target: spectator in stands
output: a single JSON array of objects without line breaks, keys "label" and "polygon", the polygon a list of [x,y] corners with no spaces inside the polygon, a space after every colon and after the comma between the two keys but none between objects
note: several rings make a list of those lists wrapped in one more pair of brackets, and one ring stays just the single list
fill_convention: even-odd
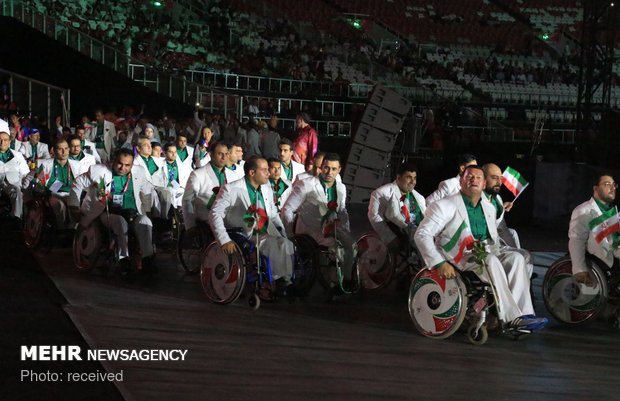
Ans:
[{"label": "spectator in stands", "polygon": [[296,116],[297,136],[293,148],[293,160],[304,165],[307,160],[312,160],[318,149],[318,138],[317,133],[313,127],[309,124],[310,119],[307,113],[301,112]]}]

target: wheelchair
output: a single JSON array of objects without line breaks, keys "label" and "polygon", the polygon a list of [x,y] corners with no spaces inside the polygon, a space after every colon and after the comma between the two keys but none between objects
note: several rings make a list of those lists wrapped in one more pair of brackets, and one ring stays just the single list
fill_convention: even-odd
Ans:
[{"label": "wheelchair", "polygon": [[408,281],[417,274],[422,267],[422,259],[417,249],[410,244],[409,238],[402,234],[398,231],[400,241],[402,245],[396,253],[390,252],[387,246],[375,231],[368,232],[358,239],[357,244],[358,253],[357,256],[357,269],[359,273],[361,288],[365,291],[373,292],[383,289],[396,279],[406,276]]},{"label": "wheelchair", "polygon": [[179,227],[179,237],[177,243],[177,255],[181,264],[188,274],[196,274],[200,272],[201,268],[201,261],[206,247],[214,240],[214,236],[209,225],[206,221],[196,220],[196,229],[193,234],[189,234],[182,224]]},{"label": "wheelchair", "polygon": [[[466,335],[469,342],[475,345],[484,345],[488,339],[487,321],[490,313],[496,313],[495,308],[496,302],[491,285],[482,281],[474,272],[457,270],[457,276],[452,279],[440,278],[438,269],[421,269],[412,280],[409,293],[408,304],[409,313],[415,327],[424,336],[433,339],[444,339],[451,336],[460,329],[467,319]],[[503,331],[516,339],[523,335],[532,333],[528,330],[515,330],[511,329]]]},{"label": "wheelchair", "polygon": [[57,239],[57,234],[73,229],[71,222],[66,226],[59,226],[50,201],[52,194],[47,188],[37,188],[33,186],[28,188],[24,210],[23,235],[26,246],[32,250],[42,245],[45,249],[50,250]]},{"label": "wheelchair", "polygon": [[[229,231],[230,237],[236,246],[232,255],[225,254],[216,240],[205,249],[200,270],[201,283],[206,295],[213,303],[225,305],[236,301],[246,288],[251,289],[248,303],[252,309],[256,310],[260,307],[261,301],[273,301],[277,299],[276,290],[269,259],[258,252],[255,244],[238,231]],[[306,254],[296,249],[294,258],[292,282],[300,297],[311,286],[314,279],[313,265],[307,258]]]},{"label": "wheelchair", "polygon": [[[360,288],[359,273],[357,267],[358,263],[354,260],[351,284],[351,288],[346,288],[343,284],[343,275],[340,264],[343,258],[342,253],[343,253],[342,246],[338,243],[336,249],[320,245],[310,236],[306,234],[295,234],[293,241],[296,245],[297,252],[308,257],[304,260],[313,266],[314,273],[321,286],[326,290],[326,300],[330,301],[338,291],[344,294],[354,294],[359,292]],[[309,293],[315,279],[307,281],[305,287]]]},{"label": "wheelchair", "polygon": [[[99,269],[106,275],[109,271],[110,266],[116,265],[118,261],[115,235],[96,218],[89,226],[85,227],[78,225],[75,231],[72,247],[72,254],[75,267],[77,271],[85,273],[91,272],[95,269]],[[133,269],[138,271],[142,269],[142,254],[140,250],[139,242],[131,227],[128,231],[128,243],[130,251],[129,258]],[[131,216],[127,216],[126,219],[131,220]]]},{"label": "wheelchair", "polygon": [[177,253],[178,245],[183,228],[183,218],[181,208],[170,207],[168,214],[166,219],[159,217],[152,218],[153,228],[153,235],[154,243],[165,252]]},{"label": "wheelchair", "polygon": [[546,308],[554,318],[560,322],[570,325],[577,325],[592,321],[604,311],[607,305],[613,307],[613,312],[608,321],[613,328],[620,328],[620,268],[616,259],[613,267],[609,267],[599,259],[592,255],[586,253],[586,264],[590,268],[592,284],[579,283],[574,279],[572,271],[572,263],[569,255],[560,258],[548,269],[543,280],[543,297]]}]

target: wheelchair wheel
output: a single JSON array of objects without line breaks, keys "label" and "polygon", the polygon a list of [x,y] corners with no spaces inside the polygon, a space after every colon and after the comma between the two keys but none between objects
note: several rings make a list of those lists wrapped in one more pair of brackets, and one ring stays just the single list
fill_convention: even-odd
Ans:
[{"label": "wheelchair wheel", "polygon": [[24,220],[24,239],[27,246],[32,249],[37,247],[40,243],[43,236],[44,229],[46,222],[45,204],[42,201],[37,199],[29,203]]},{"label": "wheelchair wheel", "polygon": [[180,234],[177,246],[177,252],[179,260],[187,273],[194,274],[198,273],[200,270],[201,262],[208,238],[205,230],[198,226],[192,235],[188,235],[188,231],[183,229]]},{"label": "wheelchair wheel", "polygon": [[361,286],[364,290],[373,291],[380,290],[389,284],[394,274],[394,267],[391,255],[385,243],[380,239],[376,233],[369,233],[362,236],[357,242],[358,251],[357,258],[357,265]]},{"label": "wheelchair wheel", "polygon": [[201,283],[206,295],[212,302],[220,304],[227,304],[235,301],[243,291],[246,280],[246,271],[243,257],[238,246],[232,255],[225,254],[217,242],[213,242],[207,247],[200,270],[200,275]]},{"label": "wheelchair wheel", "polygon": [[181,234],[183,231],[183,218],[182,213],[179,209],[172,207],[169,213],[169,217],[171,222],[172,238],[175,244],[178,244]]},{"label": "wheelchair wheel", "polygon": [[577,283],[572,274],[572,262],[568,255],[556,261],[548,270],[543,281],[543,297],[546,308],[556,320],[568,324],[579,324],[593,319],[603,310],[606,303],[608,292],[606,278],[603,270],[593,258],[587,256],[586,261],[595,280],[593,286]]},{"label": "wheelchair wheel", "polygon": [[90,226],[86,227],[78,226],[75,232],[74,236],[72,249],[74,265],[78,271],[89,271],[96,267],[100,251],[102,248],[102,232],[100,226],[94,221]]},{"label": "wheelchair wheel", "polygon": [[307,295],[312,288],[316,279],[316,250],[318,246],[310,237],[304,236],[295,236],[293,240],[295,247],[295,252],[292,281],[297,291],[302,295]]},{"label": "wheelchair wheel", "polygon": [[323,247],[319,247],[316,266],[318,266],[317,271],[317,277],[319,282],[324,289],[329,290],[336,286],[339,286],[339,279],[336,264],[336,255],[332,253],[329,249]]},{"label": "wheelchair wheel", "polygon": [[486,326],[481,326],[477,331],[475,326],[472,325],[468,328],[467,333],[467,337],[469,342],[474,345],[482,345],[486,343],[488,339],[488,332]]},{"label": "wheelchair wheel", "polygon": [[412,281],[409,294],[408,307],[411,318],[417,330],[426,337],[437,339],[443,339],[448,337],[458,330],[465,318],[468,303],[466,286],[459,274],[453,279],[442,279],[437,270],[424,269],[417,274]]}]

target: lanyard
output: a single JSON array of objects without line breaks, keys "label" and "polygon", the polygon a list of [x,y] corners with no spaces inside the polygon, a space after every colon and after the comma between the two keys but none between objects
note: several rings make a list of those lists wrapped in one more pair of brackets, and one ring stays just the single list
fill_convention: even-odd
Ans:
[{"label": "lanyard", "polygon": [[[127,180],[125,184],[121,193],[123,194],[127,191],[131,178],[131,174],[130,172],[127,176]],[[113,178],[111,185],[111,191],[114,195],[115,192],[115,189],[114,180]]]}]

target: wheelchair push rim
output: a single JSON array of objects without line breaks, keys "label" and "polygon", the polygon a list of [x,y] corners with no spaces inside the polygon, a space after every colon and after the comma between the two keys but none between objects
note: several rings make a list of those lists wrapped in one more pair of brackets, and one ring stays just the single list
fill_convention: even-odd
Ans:
[{"label": "wheelchair push rim", "polygon": [[576,282],[572,273],[572,263],[570,257],[566,256],[558,260],[548,269],[543,281],[543,297],[546,308],[555,319],[563,323],[574,325],[593,320],[604,308],[607,298],[607,284],[604,272],[592,258],[586,256],[586,261],[596,282],[591,286]]},{"label": "wheelchair push rim", "polygon": [[394,267],[392,257],[386,245],[376,233],[369,233],[362,236],[357,242],[358,253],[357,256],[357,267],[361,285],[364,290],[371,291],[376,291],[385,287],[391,282],[394,272]]},{"label": "wheelchair push rim", "polygon": [[457,331],[465,319],[468,301],[467,296],[467,290],[464,282],[458,273],[454,279],[445,279],[440,277],[437,269],[432,270],[424,269],[417,274],[412,281],[409,294],[408,305],[410,316],[417,330],[424,336],[435,339],[443,339],[449,337]]},{"label": "wheelchair push rim", "polygon": [[43,204],[38,200],[34,200],[28,207],[24,221],[24,240],[27,246],[32,249],[38,246],[42,239],[46,217]]},{"label": "wheelchair push rim", "polygon": [[89,271],[95,267],[102,244],[102,234],[99,227],[95,224],[85,227],[78,226],[74,235],[72,249],[74,265],[78,271]]},{"label": "wheelchair push rim", "polygon": [[207,248],[200,269],[201,284],[206,295],[212,303],[223,304],[231,303],[238,299],[244,288],[246,277],[246,271],[240,248],[235,244],[235,252],[230,255],[225,254],[217,242],[213,242]]}]

